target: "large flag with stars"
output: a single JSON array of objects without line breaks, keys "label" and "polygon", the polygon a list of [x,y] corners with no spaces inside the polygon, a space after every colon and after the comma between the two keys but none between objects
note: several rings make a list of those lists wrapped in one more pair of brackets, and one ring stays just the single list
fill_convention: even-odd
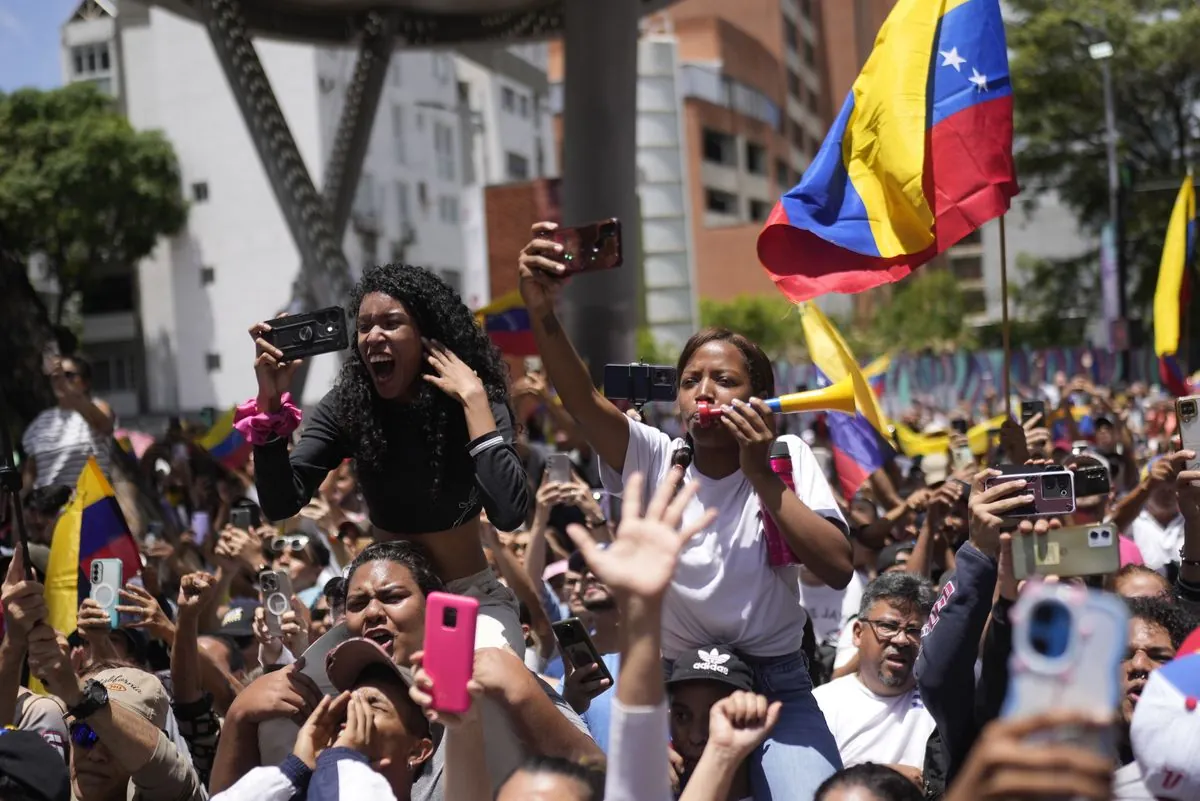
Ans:
[{"label": "large flag with stars", "polygon": [[758,256],[778,288],[797,303],[831,292],[854,293],[899,280],[988,221],[1004,213],[1018,190],[1012,158],[1012,93],[999,0],[900,0],[881,28],[873,50],[818,153],[798,185],[781,197],[758,239]]}]

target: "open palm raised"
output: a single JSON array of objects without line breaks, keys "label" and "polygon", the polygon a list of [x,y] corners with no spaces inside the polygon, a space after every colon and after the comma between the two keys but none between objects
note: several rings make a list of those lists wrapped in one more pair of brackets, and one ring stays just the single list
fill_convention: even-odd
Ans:
[{"label": "open palm raised", "polygon": [[682,526],[683,513],[698,488],[693,483],[675,494],[682,477],[682,468],[673,468],[657,490],[644,514],[641,509],[644,481],[642,475],[636,473],[626,482],[622,519],[614,541],[608,548],[601,549],[588,531],[580,525],[568,526],[568,533],[586,560],[590,570],[618,596],[652,598],[662,596],[668,587],[683,547],[688,540],[714,520],[717,511],[711,509],[687,526]]}]

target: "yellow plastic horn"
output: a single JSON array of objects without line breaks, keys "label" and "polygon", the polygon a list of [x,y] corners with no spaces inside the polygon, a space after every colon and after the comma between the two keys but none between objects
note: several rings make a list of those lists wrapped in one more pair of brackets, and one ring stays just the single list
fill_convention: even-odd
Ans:
[{"label": "yellow plastic horn", "polygon": [[767,400],[766,404],[778,413],[789,413],[823,411],[835,411],[854,416],[856,409],[853,381],[849,375],[830,386],[819,389],[784,395],[777,398]]},{"label": "yellow plastic horn", "polygon": [[[853,380],[848,376],[834,384],[824,388],[785,395],[764,401],[775,413],[788,413],[822,411],[835,411],[854,416],[856,409]],[[721,408],[711,408],[707,402],[702,401],[697,403],[697,414],[701,425],[707,427],[716,423],[721,414]]]}]

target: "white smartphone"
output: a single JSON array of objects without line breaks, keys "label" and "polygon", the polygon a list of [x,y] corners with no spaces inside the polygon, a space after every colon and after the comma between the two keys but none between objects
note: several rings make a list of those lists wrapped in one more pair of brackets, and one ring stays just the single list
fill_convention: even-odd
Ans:
[{"label": "white smartphone", "polygon": [[[1090,713],[1117,712],[1121,687],[1119,667],[1127,646],[1129,614],[1123,602],[1114,595],[1060,583],[1037,583],[1026,587],[1012,610],[1013,636],[1009,683],[1002,713],[1005,718],[1024,717],[1043,713],[1051,709],[1066,709]],[[1112,756],[1114,732],[1112,728],[1095,732],[1061,730],[1039,739],[1078,744],[1106,756]]]},{"label": "white smartphone", "polygon": [[280,570],[264,570],[259,577],[260,592],[264,611],[265,623],[269,633],[277,637],[282,635],[282,615],[291,610],[292,586],[288,572]]},{"label": "white smartphone", "polygon": [[553,453],[548,455],[547,459],[548,471],[548,481],[555,483],[567,483],[571,481],[572,475],[571,464],[569,455],[564,453]]},{"label": "white smartphone", "polygon": [[117,607],[120,603],[119,590],[124,586],[123,575],[123,562],[119,559],[94,559],[90,567],[90,588],[89,597],[109,613],[111,627],[115,629],[119,627],[120,617]]},{"label": "white smartphone", "polygon": [[[1176,409],[1182,449],[1200,453],[1200,395],[1194,395],[1176,399]],[[1186,466],[1186,470],[1200,470],[1200,455],[1196,459],[1189,460]]]}]

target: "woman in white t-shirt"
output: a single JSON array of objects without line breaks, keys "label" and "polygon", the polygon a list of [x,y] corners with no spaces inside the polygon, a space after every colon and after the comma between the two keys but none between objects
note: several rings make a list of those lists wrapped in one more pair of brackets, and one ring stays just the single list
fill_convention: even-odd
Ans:
[{"label": "woman in white t-shirt", "polygon": [[[798,437],[784,437],[792,456],[794,492],[770,469],[769,452],[775,438],[773,415],[761,399],[775,395],[772,365],[760,347],[742,336],[719,328],[700,332],[687,341],[678,363],[678,404],[688,439],[677,439],[628,418],[593,387],[587,369],[563,331],[554,312],[554,296],[562,278],[561,247],[547,237],[556,225],[538,222],[520,260],[520,288],[544,365],[563,403],[601,459],[605,488],[619,494],[627,477],[638,471],[646,477],[646,493],[651,493],[689,446],[692,452],[683,480],[700,484],[684,520],[698,519],[706,508],[718,510],[718,516],[685,546],[663,608],[663,655],[668,662],[693,657],[699,647],[719,642],[739,652],[755,672],[756,690],[785,704],[779,722],[756,756],[751,775],[756,799],[810,799],[822,781],[841,767],[836,745],[816,704],[801,647],[805,615],[798,601],[795,570],[769,567],[762,523],[762,512],[770,513],[795,556],[826,584],[845,588],[853,570],[847,530],[831,490],[810,450]],[[695,410],[700,400],[722,409],[721,424],[704,428]]]}]

